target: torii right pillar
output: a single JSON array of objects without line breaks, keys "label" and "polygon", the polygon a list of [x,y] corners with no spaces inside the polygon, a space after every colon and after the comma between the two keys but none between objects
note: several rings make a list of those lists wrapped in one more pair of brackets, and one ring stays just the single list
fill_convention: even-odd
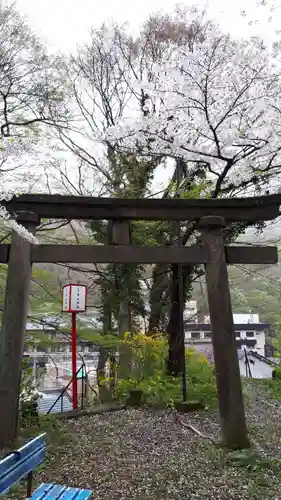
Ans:
[{"label": "torii right pillar", "polygon": [[208,216],[200,219],[199,224],[202,242],[207,254],[207,263],[205,267],[207,290],[212,331],[212,339],[214,355],[222,435],[222,445],[230,449],[244,449],[250,446],[248,436],[245,415],[242,388],[236,344],[235,333],[229,287],[227,267],[223,235],[223,230],[226,226],[225,219],[221,217]]}]

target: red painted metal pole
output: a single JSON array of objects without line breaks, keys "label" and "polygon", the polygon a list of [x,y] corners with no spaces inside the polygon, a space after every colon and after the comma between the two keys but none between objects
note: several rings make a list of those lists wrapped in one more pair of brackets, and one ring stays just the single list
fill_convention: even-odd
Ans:
[{"label": "red painted metal pole", "polygon": [[76,374],[77,370],[76,363],[76,355],[77,357],[76,350],[77,343],[76,322],[76,313],[72,311],[72,396],[73,408],[75,411],[78,407],[77,383],[77,379]]}]

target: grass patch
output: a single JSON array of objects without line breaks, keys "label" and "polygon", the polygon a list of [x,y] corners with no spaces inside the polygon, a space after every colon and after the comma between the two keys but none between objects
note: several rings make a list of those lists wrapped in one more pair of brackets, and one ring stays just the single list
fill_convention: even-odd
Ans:
[{"label": "grass patch", "polygon": [[281,460],[273,458],[263,458],[250,449],[238,451],[228,451],[221,448],[215,448],[212,444],[204,442],[200,442],[198,446],[201,454],[207,456],[213,467],[222,471],[227,476],[236,476],[248,483],[247,491],[251,500],[264,498],[272,487],[279,488],[281,481]]},{"label": "grass patch", "polygon": [[246,400],[251,399],[251,393],[253,389],[264,390],[265,395],[270,399],[278,401],[281,401],[281,379],[252,379],[248,378],[243,380],[243,395]]},{"label": "grass patch", "polygon": [[228,453],[225,460],[227,467],[239,468],[248,479],[249,483],[248,491],[252,496],[254,498],[260,498],[262,497],[257,495],[265,495],[265,489],[271,488],[273,484],[280,485],[281,475],[281,460],[275,459],[264,459],[257,454],[250,449]]},{"label": "grass patch", "polygon": [[74,439],[66,423],[50,415],[40,415],[39,419],[32,419],[22,420],[20,425],[19,440],[21,443],[27,441],[40,434],[45,432],[47,436],[47,448],[51,447],[56,447],[61,446],[65,443],[70,441]]},{"label": "grass patch", "polygon": [[268,394],[270,398],[274,400],[281,401],[281,380],[279,379],[266,379],[260,381],[261,385],[266,389]]},{"label": "grass patch", "polygon": [[257,472],[266,469],[270,469],[271,465],[270,461],[261,459],[257,454],[253,453],[250,449],[245,449],[247,450],[238,451],[230,453],[226,456],[226,462],[229,466],[242,468],[248,470],[246,471]]}]

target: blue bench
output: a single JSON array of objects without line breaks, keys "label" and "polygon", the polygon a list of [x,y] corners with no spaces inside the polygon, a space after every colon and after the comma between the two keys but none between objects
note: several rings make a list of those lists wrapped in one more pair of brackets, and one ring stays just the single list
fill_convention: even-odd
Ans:
[{"label": "blue bench", "polygon": [[26,478],[27,482],[27,498],[34,500],[46,500],[50,499],[54,500],[59,498],[61,500],[86,500],[92,497],[92,491],[76,488],[52,484],[41,484],[32,495],[32,484],[33,472],[36,467],[42,463],[45,457],[46,447],[46,434],[42,434],[33,439],[16,451],[10,453],[0,460],[0,495],[7,493],[12,486],[21,480]]}]

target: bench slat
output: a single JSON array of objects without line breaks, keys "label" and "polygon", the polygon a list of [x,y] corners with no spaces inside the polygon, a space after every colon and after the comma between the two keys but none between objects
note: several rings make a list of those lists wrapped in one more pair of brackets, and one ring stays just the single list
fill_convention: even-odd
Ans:
[{"label": "bench slat", "polygon": [[32,453],[39,448],[46,446],[46,433],[43,433],[35,438],[24,445],[19,449],[18,449],[16,454],[12,454],[8,456],[3,458],[0,462],[0,480],[3,475],[9,469],[13,466],[19,463],[19,458],[18,452],[20,455],[20,460],[23,460]]},{"label": "bench slat", "polygon": [[73,499],[78,500],[86,500],[92,497],[92,491],[88,490],[72,488],[67,488],[67,489],[65,492],[61,498],[60,496],[60,500],[69,500]]},{"label": "bench slat", "polygon": [[40,500],[44,498],[45,498],[48,493],[53,487],[55,485],[51,484],[41,484],[36,490],[33,494],[31,498],[33,499],[31,500]]},{"label": "bench slat", "polygon": [[19,461],[16,466],[7,471],[7,473],[0,478],[0,494],[7,492],[12,485],[17,482],[22,478],[26,477],[27,473],[34,470],[44,459],[45,455],[45,448],[41,448],[35,453],[29,457],[28,456],[24,462]]},{"label": "bench slat", "polygon": [[37,490],[34,493],[31,498],[31,500],[53,500],[57,499],[62,500],[86,500],[92,497],[92,491],[75,488],[71,488],[66,486],[62,486],[53,484],[49,484],[41,484]]},{"label": "bench slat", "polygon": [[[52,499],[54,500],[60,498],[66,488],[66,486],[57,485],[55,484],[51,484],[52,488],[48,489],[47,493],[45,489],[45,491],[40,498],[40,500],[43,499],[47,499],[51,500]],[[32,495],[32,500],[34,500],[34,498]],[[50,485],[45,485],[48,486]]]}]

